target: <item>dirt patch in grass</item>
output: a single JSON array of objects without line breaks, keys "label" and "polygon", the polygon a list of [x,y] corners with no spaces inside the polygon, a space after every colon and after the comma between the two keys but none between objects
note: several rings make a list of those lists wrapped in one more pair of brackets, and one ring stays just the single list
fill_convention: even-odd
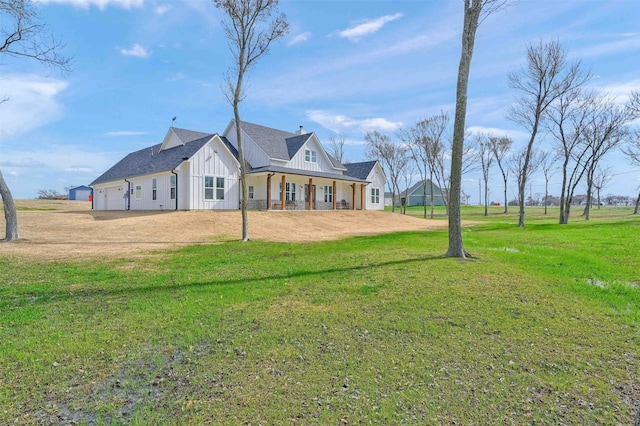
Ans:
[{"label": "dirt patch in grass", "polygon": [[[239,240],[241,236],[241,216],[239,211],[91,211],[91,203],[78,201],[16,200],[21,240],[8,244],[0,244],[0,256],[16,256],[48,260],[106,258],[119,258],[144,255],[150,251],[196,244],[208,244],[217,242]],[[251,239],[282,242],[300,242],[338,239],[359,235],[371,235],[395,232],[447,228],[447,220],[424,220],[413,217],[376,211],[271,211],[267,212],[251,211],[249,215],[249,230]],[[3,213],[0,218],[0,238],[4,237],[5,224]]]}]

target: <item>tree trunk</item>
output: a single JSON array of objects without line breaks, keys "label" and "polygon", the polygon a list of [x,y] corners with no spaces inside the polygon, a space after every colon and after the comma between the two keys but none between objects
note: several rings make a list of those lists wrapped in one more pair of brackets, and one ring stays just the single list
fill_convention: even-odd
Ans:
[{"label": "tree trunk", "polygon": [[546,180],[545,185],[545,189],[544,208],[544,215],[546,216],[548,213],[548,180]]},{"label": "tree trunk", "polygon": [[471,0],[465,0],[461,55],[459,65],[456,94],[456,103],[453,136],[450,180],[449,205],[449,246],[445,256],[465,258],[469,255],[465,250],[462,239],[461,214],[461,190],[462,162],[464,143],[466,114],[468,90],[468,83],[476,33],[482,8],[482,2],[474,2],[470,5]]},{"label": "tree trunk", "polygon": [[485,180],[484,200],[484,216],[487,217],[488,217],[488,189],[487,180]]},{"label": "tree trunk", "polygon": [[434,192],[433,177],[431,174],[430,179],[430,211],[431,209],[430,216],[432,220],[434,217]]},{"label": "tree trunk", "polygon": [[6,224],[6,232],[4,242],[10,242],[19,239],[19,238],[16,207],[11,193],[4,179],[1,170],[0,173],[0,196],[2,197]]},{"label": "tree trunk", "polygon": [[242,139],[241,122],[237,102],[233,104],[234,110],[234,114],[236,125],[236,134],[238,146],[238,151],[240,166],[241,199],[242,232],[242,242],[250,241],[248,223],[248,215],[247,208],[248,204],[247,195],[246,172],[246,163],[244,155],[244,148]]},{"label": "tree trunk", "polygon": [[508,212],[508,204],[507,185],[507,180],[505,177],[504,182],[504,214],[507,214]]},{"label": "tree trunk", "polygon": [[590,214],[591,206],[593,198],[592,193],[592,176],[589,176],[587,180],[587,188],[586,199],[585,208],[583,212],[583,216],[585,220],[590,220]]},{"label": "tree trunk", "polygon": [[640,206],[640,193],[639,193],[635,204],[635,208],[633,214],[639,214]]}]

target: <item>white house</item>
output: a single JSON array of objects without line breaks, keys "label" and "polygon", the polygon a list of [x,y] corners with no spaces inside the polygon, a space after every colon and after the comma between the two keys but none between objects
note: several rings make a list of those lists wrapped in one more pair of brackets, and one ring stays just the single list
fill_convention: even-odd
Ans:
[{"label": "white house", "polygon": [[[221,210],[240,209],[239,167],[235,123],[232,119],[222,135],[197,132],[171,127],[162,143],[129,154],[93,182],[93,209],[98,210]],[[253,209],[304,210],[359,209],[377,210],[384,208],[383,190],[386,179],[380,165],[375,161],[343,165],[325,151],[315,133],[305,133],[302,128],[295,134],[242,121],[241,128],[247,166],[248,208]]]}]

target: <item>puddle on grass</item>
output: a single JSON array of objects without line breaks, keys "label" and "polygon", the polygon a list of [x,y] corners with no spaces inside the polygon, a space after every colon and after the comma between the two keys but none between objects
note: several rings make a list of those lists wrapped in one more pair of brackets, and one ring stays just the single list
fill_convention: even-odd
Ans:
[{"label": "puddle on grass", "polygon": [[496,248],[490,248],[487,250],[494,251],[502,251],[516,253],[520,253],[520,250],[516,249],[518,248],[506,247],[498,247]]},{"label": "puddle on grass", "polygon": [[612,285],[618,285],[626,287],[633,289],[637,289],[639,287],[637,283],[629,282],[621,282],[615,281],[611,283],[608,283],[600,280],[588,278],[588,279],[584,280],[589,284],[600,288],[604,288],[608,287]]}]

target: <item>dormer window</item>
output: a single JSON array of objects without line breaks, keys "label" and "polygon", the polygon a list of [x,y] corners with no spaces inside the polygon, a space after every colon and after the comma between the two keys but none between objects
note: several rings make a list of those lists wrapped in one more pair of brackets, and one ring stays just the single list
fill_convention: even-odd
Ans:
[{"label": "dormer window", "polygon": [[317,161],[317,155],[316,151],[313,150],[305,149],[305,161],[308,162],[316,163]]}]

